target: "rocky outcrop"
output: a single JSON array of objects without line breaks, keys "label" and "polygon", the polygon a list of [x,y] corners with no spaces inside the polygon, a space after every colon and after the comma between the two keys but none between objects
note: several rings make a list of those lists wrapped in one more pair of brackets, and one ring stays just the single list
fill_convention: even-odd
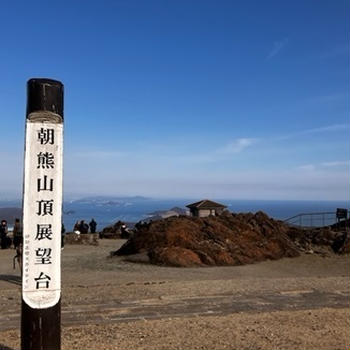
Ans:
[{"label": "rocky outcrop", "polygon": [[147,255],[151,263],[172,266],[186,267],[193,266],[219,266],[248,264],[270,259],[279,259],[283,257],[295,257],[303,253],[317,253],[322,255],[333,253],[345,254],[350,252],[350,239],[346,229],[333,227],[306,229],[291,227],[281,221],[272,219],[262,212],[241,214],[234,214],[226,212],[221,215],[202,218],[184,216],[174,217],[147,223],[137,223],[133,236],[113,255],[128,255],[139,254],[143,256]]},{"label": "rocky outcrop", "polygon": [[124,222],[123,222],[119,220],[119,221],[114,224],[114,225],[106,227],[100,232],[100,238],[112,238],[116,239],[117,238],[121,238],[126,239],[130,237],[130,234]]},{"label": "rocky outcrop", "polygon": [[328,252],[332,252],[340,254],[350,253],[349,240],[349,233],[342,227],[337,227],[334,225],[332,226],[316,228],[305,228],[291,227],[288,231],[288,235],[293,241],[301,252],[325,254]]},{"label": "rocky outcrop", "polygon": [[272,219],[262,212],[254,214],[234,214],[226,213],[215,217],[199,218],[183,216],[175,218],[170,218],[137,226],[136,232],[114,255],[127,255],[147,252],[151,263],[173,266],[218,266],[247,264],[268,259],[278,259],[284,257],[294,257],[299,255],[298,249],[287,235],[288,227],[281,222]]}]

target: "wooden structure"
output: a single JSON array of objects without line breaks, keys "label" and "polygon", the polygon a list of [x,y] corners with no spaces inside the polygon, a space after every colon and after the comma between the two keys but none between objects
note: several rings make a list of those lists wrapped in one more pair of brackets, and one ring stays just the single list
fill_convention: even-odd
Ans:
[{"label": "wooden structure", "polygon": [[219,215],[227,208],[225,205],[209,200],[205,199],[188,205],[186,207],[190,209],[190,214],[191,216],[200,217],[206,217],[211,215],[216,216],[214,215]]}]

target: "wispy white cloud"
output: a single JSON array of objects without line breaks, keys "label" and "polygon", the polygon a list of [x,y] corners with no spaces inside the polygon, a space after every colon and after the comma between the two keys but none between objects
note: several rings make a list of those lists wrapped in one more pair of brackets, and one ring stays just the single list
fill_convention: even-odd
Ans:
[{"label": "wispy white cloud", "polygon": [[350,165],[350,161],[348,160],[346,161],[339,161],[325,162],[321,163],[321,166],[326,167],[335,167],[344,166],[348,166]]},{"label": "wispy white cloud", "polygon": [[345,123],[343,124],[334,124],[320,127],[307,129],[299,131],[294,133],[283,135],[280,136],[275,139],[279,140],[282,140],[289,139],[300,136],[304,135],[317,134],[317,133],[330,132],[348,130],[350,130],[350,124]]},{"label": "wispy white cloud", "polygon": [[288,38],[284,38],[284,39],[279,41],[275,41],[272,48],[266,58],[268,60],[272,59],[275,56],[288,44]]},{"label": "wispy white cloud", "polygon": [[229,143],[223,147],[218,149],[215,153],[224,154],[233,154],[242,152],[242,151],[256,143],[259,140],[255,138],[239,138]]},{"label": "wispy white cloud", "polygon": [[345,124],[345,123],[343,124],[335,124],[321,127],[309,129],[302,131],[301,132],[301,133],[306,134],[310,134],[324,132],[334,131],[345,130],[350,128],[350,124]]},{"label": "wispy white cloud", "polygon": [[298,166],[297,169],[300,170],[308,172],[315,171],[323,170],[324,171],[328,168],[334,168],[348,166],[350,165],[350,161],[348,160],[337,160],[339,161],[324,162],[312,164],[306,164]]},{"label": "wispy white cloud", "polygon": [[172,160],[170,161],[172,162],[192,164],[201,164],[227,160],[228,159],[243,152],[248,148],[257,143],[260,140],[256,138],[237,138],[239,139],[232,140],[224,145],[213,150],[209,152],[201,153],[188,153],[180,155],[168,157],[163,157],[162,161]]}]

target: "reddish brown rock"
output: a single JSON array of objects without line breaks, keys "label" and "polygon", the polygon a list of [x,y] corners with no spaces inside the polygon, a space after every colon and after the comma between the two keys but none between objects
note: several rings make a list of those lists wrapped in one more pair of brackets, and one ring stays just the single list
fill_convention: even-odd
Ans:
[{"label": "reddish brown rock", "polygon": [[254,214],[234,214],[226,213],[217,217],[197,218],[183,216],[161,220],[142,225],[138,225],[135,234],[114,254],[119,255],[126,255],[147,252],[152,263],[174,266],[181,266],[220,265],[238,265],[252,263],[269,259],[278,259],[284,257],[294,257],[299,255],[298,249],[287,235],[288,227],[281,222],[272,219],[262,212]]},{"label": "reddish brown rock", "polygon": [[203,265],[202,261],[196,253],[191,250],[185,248],[174,246],[176,247],[171,247],[157,248],[149,252],[150,262],[157,264],[162,264],[170,266],[175,266],[179,267],[186,266],[188,267],[193,266],[199,266]]},{"label": "reddish brown rock", "polygon": [[227,212],[219,216],[213,216],[202,218],[183,216],[169,218],[144,224],[138,223],[134,234],[114,255],[127,255],[143,253],[147,253],[151,263],[175,266],[217,266],[249,264],[269,259],[273,260],[285,257],[296,257],[302,252],[326,255],[333,252],[341,254],[350,253],[350,241],[348,233],[343,226],[334,225],[329,227],[304,229],[289,226],[281,221],[272,219],[262,212],[239,214],[234,214]]}]

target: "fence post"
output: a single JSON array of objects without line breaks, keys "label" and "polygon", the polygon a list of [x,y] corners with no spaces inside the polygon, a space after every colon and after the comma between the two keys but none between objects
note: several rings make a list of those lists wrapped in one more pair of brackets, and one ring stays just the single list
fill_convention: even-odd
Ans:
[{"label": "fence post", "polygon": [[23,198],[23,265],[22,288],[21,339],[21,350],[59,350],[61,341],[60,337],[61,329],[61,242],[62,216],[63,130],[63,84],[58,81],[47,79],[30,79],[27,83],[27,98],[25,154]]}]

